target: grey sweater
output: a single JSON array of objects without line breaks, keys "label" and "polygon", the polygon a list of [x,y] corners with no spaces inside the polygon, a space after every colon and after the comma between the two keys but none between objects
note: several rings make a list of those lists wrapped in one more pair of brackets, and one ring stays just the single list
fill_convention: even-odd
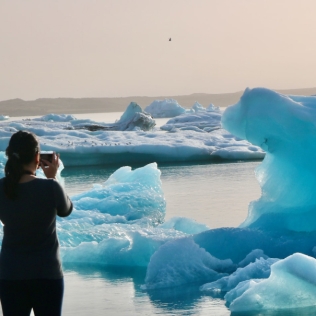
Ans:
[{"label": "grey sweater", "polygon": [[68,216],[72,210],[72,203],[58,182],[51,179],[36,179],[29,182],[19,184],[18,189],[18,198],[15,200],[10,200],[5,196],[3,185],[4,179],[0,179],[0,219],[3,224],[3,238],[0,259],[0,279],[14,280],[31,279],[55,279],[62,278],[63,276],[59,254],[59,245],[56,232],[56,215],[63,217]]}]

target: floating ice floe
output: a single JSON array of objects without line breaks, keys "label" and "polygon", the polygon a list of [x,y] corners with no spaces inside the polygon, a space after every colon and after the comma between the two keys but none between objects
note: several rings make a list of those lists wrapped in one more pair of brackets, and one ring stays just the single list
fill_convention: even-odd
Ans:
[{"label": "floating ice floe", "polygon": [[271,258],[265,259],[261,257],[260,259],[255,259],[255,262],[251,262],[245,267],[240,267],[234,272],[230,275],[222,278],[217,281],[210,283],[205,284],[199,289],[202,291],[214,293],[223,292],[227,292],[233,289],[241,282],[246,281],[252,279],[257,279],[268,278],[270,275],[270,269],[271,265],[278,261],[280,259],[275,259]]},{"label": "floating ice floe", "polygon": [[215,111],[211,112],[201,111],[197,113],[181,115],[171,120],[164,125],[163,130],[153,129],[155,122],[150,116],[143,112],[136,103],[131,103],[120,119],[114,123],[99,123],[89,120],[79,120],[71,115],[60,115],[50,114],[37,119],[31,119],[0,123],[0,151],[4,151],[12,134],[19,130],[26,130],[34,132],[39,138],[42,150],[52,150],[60,153],[65,166],[108,164],[122,164],[160,162],[209,161],[221,159],[231,160],[262,159],[265,153],[258,147],[229,133],[220,127],[221,113]]},{"label": "floating ice floe", "polygon": [[316,260],[303,254],[296,253],[274,264],[271,267],[271,275],[265,280],[258,282],[249,282],[241,284],[226,294],[225,298],[227,301],[232,312],[243,312],[281,309],[288,310],[292,308],[301,308],[315,306],[316,292]]},{"label": "floating ice floe", "polygon": [[202,112],[206,111],[206,110],[200,103],[196,101],[193,105],[191,109],[193,113],[194,112],[199,112],[203,111]]},{"label": "floating ice floe", "polygon": [[221,113],[221,112],[220,108],[215,106],[211,103],[207,108],[204,108],[200,103],[196,101],[191,108],[187,112],[188,114],[191,113],[206,112],[204,111],[211,112],[216,112]]},{"label": "floating ice floe", "polygon": [[0,116],[0,121],[4,121],[9,119],[10,117],[9,116],[1,115]]},{"label": "floating ice floe", "polygon": [[221,112],[220,108],[215,106],[211,103],[206,109],[206,111],[213,112]]},{"label": "floating ice floe", "polygon": [[[164,288],[178,286],[186,284],[216,280],[228,274],[223,272],[226,270],[230,270],[233,265],[232,261],[229,259],[221,260],[214,257],[204,249],[200,247],[190,238],[182,238],[166,243],[157,250],[151,258],[150,264],[147,269],[145,284],[142,288],[147,290]],[[175,248],[178,250],[175,252]]]},{"label": "floating ice floe", "polygon": [[194,112],[189,114],[190,113],[183,114],[169,120],[165,125],[161,126],[161,129],[167,131],[176,131],[177,129],[182,131],[187,130],[193,130],[199,132],[206,132],[208,133],[212,131],[221,129],[221,119],[222,115],[220,112],[212,111],[199,111],[198,113]]},{"label": "floating ice floe", "polygon": [[41,117],[32,119],[35,121],[53,122],[67,122],[74,121],[76,120],[75,116],[67,114],[48,114]]},{"label": "floating ice floe", "polygon": [[209,105],[208,108],[204,108],[199,102],[195,102],[190,109],[186,109],[181,106],[176,100],[172,99],[165,99],[163,100],[157,100],[153,101],[150,105],[145,108],[144,112],[151,114],[155,118],[170,118],[185,114],[193,114],[199,112],[203,112],[207,111],[211,112],[215,111],[216,112],[220,112],[220,108],[216,107],[212,104]]}]

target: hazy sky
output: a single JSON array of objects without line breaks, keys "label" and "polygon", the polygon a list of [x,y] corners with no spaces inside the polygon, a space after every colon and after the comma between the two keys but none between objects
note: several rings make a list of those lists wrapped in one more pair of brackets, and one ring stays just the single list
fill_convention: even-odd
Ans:
[{"label": "hazy sky", "polygon": [[44,97],[90,97],[151,96],[164,96],[197,93],[217,93],[238,91],[248,87],[263,86],[271,88],[294,88],[315,87],[316,55],[316,0],[26,0],[0,0],[0,100],[19,98],[28,100]]}]

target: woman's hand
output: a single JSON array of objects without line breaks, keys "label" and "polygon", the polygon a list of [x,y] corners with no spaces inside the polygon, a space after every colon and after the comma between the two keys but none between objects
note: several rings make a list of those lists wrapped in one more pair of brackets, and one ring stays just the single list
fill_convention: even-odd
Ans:
[{"label": "woman's hand", "polygon": [[52,156],[52,162],[43,159],[40,161],[40,165],[45,175],[48,179],[53,178],[51,179],[56,179],[56,177],[59,165],[59,155],[54,152]]}]

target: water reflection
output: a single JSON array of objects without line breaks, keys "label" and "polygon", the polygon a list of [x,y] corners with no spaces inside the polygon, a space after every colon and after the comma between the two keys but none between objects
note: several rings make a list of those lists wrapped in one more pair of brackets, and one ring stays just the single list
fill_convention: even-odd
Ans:
[{"label": "water reflection", "polygon": [[110,316],[114,310],[116,316],[121,315],[126,315],[127,310],[129,315],[200,315],[202,316],[212,314],[218,316],[226,316],[230,314],[223,301],[222,296],[216,297],[207,296],[199,291],[199,285],[187,285],[170,289],[164,289],[152,291],[145,291],[141,290],[141,286],[144,282],[146,273],[146,269],[142,268],[132,268],[106,267],[82,264],[72,264],[66,263],[64,267],[66,288],[70,294],[65,296],[65,306],[63,315],[88,315],[82,312],[83,306],[90,306],[90,315],[98,315],[102,313],[91,313],[91,308],[98,311],[103,310]]},{"label": "water reflection", "polygon": [[[162,186],[167,204],[166,216],[166,220],[176,216],[180,216],[191,218],[212,228],[225,227],[236,227],[246,218],[248,209],[249,201],[257,199],[260,195],[260,189],[254,174],[254,170],[260,162],[258,161],[246,162],[215,163],[209,164],[205,163],[193,164],[188,163],[168,164],[159,164],[158,166],[161,171]],[[62,172],[65,182],[65,186],[67,193],[71,196],[92,189],[94,183],[104,183],[106,180],[119,166],[87,166],[84,168],[67,168]],[[132,165],[133,169],[144,165]]]},{"label": "water reflection", "polygon": [[315,316],[316,314],[316,306],[312,306],[314,307],[309,307],[293,309],[288,309],[272,311],[255,312],[251,312],[231,313],[231,316]]},{"label": "water reflection", "polygon": [[199,285],[186,285],[176,288],[145,291],[141,291],[141,286],[144,282],[146,271],[144,268],[129,268],[109,267],[81,264],[64,264],[66,287],[65,303],[63,315],[67,316],[72,315],[80,316],[87,315],[103,315],[103,314],[120,316],[133,315],[195,315],[204,316],[209,315],[226,316],[316,316],[316,307],[311,307],[305,308],[274,311],[231,313],[224,304],[223,298],[224,294],[212,295],[207,295],[199,291]]},{"label": "water reflection", "polygon": [[202,304],[210,306],[205,306],[206,308],[205,312],[210,310],[212,302],[217,302],[214,305],[214,309],[218,312],[226,312],[223,299],[223,295],[219,295],[218,297],[206,297],[199,289],[199,285],[186,285],[180,287],[167,289],[163,289],[152,291],[152,290],[147,292],[151,301],[155,308],[160,310],[166,314],[172,312],[176,314],[183,315],[195,315],[198,310],[200,315],[202,308]]}]

